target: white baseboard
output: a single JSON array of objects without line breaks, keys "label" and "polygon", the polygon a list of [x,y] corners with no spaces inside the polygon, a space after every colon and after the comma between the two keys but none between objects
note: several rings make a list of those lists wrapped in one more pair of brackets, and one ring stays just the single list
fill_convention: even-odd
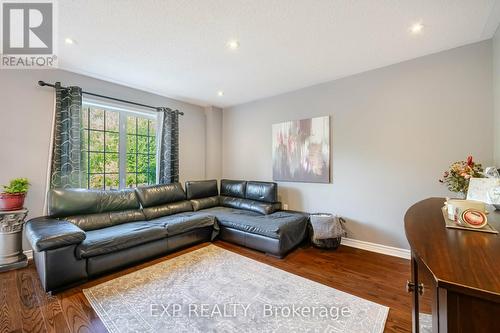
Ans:
[{"label": "white baseboard", "polygon": [[28,259],[32,259],[33,257],[33,251],[31,250],[26,250],[22,252],[27,256]]},{"label": "white baseboard", "polygon": [[410,250],[388,246],[380,244],[363,241],[349,238],[342,238],[341,244],[347,246],[361,249],[369,251],[402,258],[406,259],[410,259],[411,255]]}]

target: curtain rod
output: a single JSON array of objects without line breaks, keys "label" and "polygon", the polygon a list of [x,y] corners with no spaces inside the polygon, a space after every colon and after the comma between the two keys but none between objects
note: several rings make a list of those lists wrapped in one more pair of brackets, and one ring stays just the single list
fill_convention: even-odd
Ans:
[{"label": "curtain rod", "polygon": [[[102,98],[111,100],[115,101],[129,104],[147,108],[153,109],[157,112],[160,112],[158,107],[156,107],[139,103],[121,99],[116,98],[108,96],[102,95],[84,91],[82,91],[82,94],[84,94]],[[38,81],[38,85],[41,86],[48,86],[54,88],[55,88],[55,84],[45,83],[47,82],[42,81]],[[180,112],[179,110],[175,110],[180,114],[178,115],[184,115],[184,112]],[[60,87],[63,89],[68,89],[65,87]],[[167,108],[167,109],[172,111],[172,110]]]}]

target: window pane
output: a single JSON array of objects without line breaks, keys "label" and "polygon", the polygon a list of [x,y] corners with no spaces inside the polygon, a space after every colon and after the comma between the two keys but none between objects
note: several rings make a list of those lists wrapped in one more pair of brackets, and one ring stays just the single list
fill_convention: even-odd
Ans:
[{"label": "window pane", "polygon": [[95,189],[103,189],[104,187],[104,176],[101,174],[97,174],[99,175],[90,175],[90,187],[88,188]]},{"label": "window pane", "polygon": [[137,152],[142,153],[147,153],[148,151],[148,137],[146,136],[137,136]]},{"label": "window pane", "polygon": [[149,158],[150,165],[149,170],[149,179],[148,179],[150,184],[155,184],[156,182],[156,157],[150,155]]},{"label": "window pane", "polygon": [[149,156],[140,154],[141,155],[137,155],[137,172],[146,173],[148,172],[148,157]]},{"label": "window pane", "polygon": [[126,171],[129,172],[136,172],[136,154],[127,154],[127,162]]},{"label": "window pane", "polygon": [[135,135],[127,135],[127,150],[126,148],[127,153],[134,153],[137,151],[136,148],[136,140],[137,136]]},{"label": "window pane", "polygon": [[89,157],[90,167],[89,173],[103,173],[104,171],[104,154],[102,153],[89,153]]},{"label": "window pane", "polygon": [[82,107],[82,127],[84,128],[88,128],[88,118],[89,108],[85,107]]},{"label": "window pane", "polygon": [[110,133],[106,132],[105,134],[106,142],[106,152],[119,152],[119,134],[117,133]]},{"label": "window pane", "polygon": [[88,152],[86,151],[82,151],[81,156],[81,161],[82,173],[83,173],[85,177],[88,171]]},{"label": "window pane", "polygon": [[94,131],[90,131],[90,150],[93,151],[103,151],[104,149],[104,133],[102,132]]},{"label": "window pane", "polygon": [[119,171],[119,154],[117,153],[106,153],[105,160],[106,158],[105,165],[105,172],[108,173],[118,173]]},{"label": "window pane", "polygon": [[105,178],[106,187],[105,187],[107,190],[112,189],[119,189],[119,176],[116,174],[106,174],[106,180]]},{"label": "window pane", "polygon": [[149,121],[149,133],[151,136],[155,136],[156,134],[156,122],[154,121]]},{"label": "window pane", "polygon": [[[156,183],[156,121],[147,118],[132,116],[121,116],[121,112],[96,108],[85,105],[82,108],[82,128],[81,137],[82,159],[82,168],[85,172],[85,185],[90,188],[107,189],[115,189],[120,187],[120,176],[125,176],[125,186],[134,187],[143,184],[151,184]],[[120,156],[120,142],[125,138],[124,156]],[[125,120],[124,132],[120,133],[120,119]],[[125,170],[120,170],[120,158],[124,158]]]},{"label": "window pane", "polygon": [[142,118],[137,118],[137,134],[148,135],[148,119]]},{"label": "window pane", "polygon": [[154,137],[149,137],[149,154],[157,155],[156,154],[156,138]]},{"label": "window pane", "polygon": [[87,151],[88,149],[88,130],[84,130],[82,131],[81,142],[81,147],[82,151]]},{"label": "window pane", "polygon": [[127,116],[127,133],[131,134],[135,134],[136,132],[136,117],[133,117]]},{"label": "window pane", "polygon": [[90,116],[90,128],[95,129],[104,130],[104,110],[98,109],[91,109]]},{"label": "window pane", "polygon": [[110,111],[106,111],[106,131],[113,131],[118,132],[119,130],[119,113],[117,112]]},{"label": "window pane", "polygon": [[129,173],[131,174],[127,174],[126,179],[126,186],[129,187],[135,187],[136,185],[136,174],[134,173]]},{"label": "window pane", "polygon": [[142,185],[146,185],[148,184],[147,179],[147,174],[143,173],[138,173],[137,176],[137,186]]}]

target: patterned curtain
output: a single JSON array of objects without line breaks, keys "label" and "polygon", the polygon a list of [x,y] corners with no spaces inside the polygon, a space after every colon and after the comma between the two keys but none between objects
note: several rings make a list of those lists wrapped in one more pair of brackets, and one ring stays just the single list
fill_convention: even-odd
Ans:
[{"label": "patterned curtain", "polygon": [[158,175],[157,179],[159,184],[164,184],[178,182],[179,180],[179,110],[172,110],[168,108],[159,108],[159,136],[158,140],[159,144],[158,149]]},{"label": "patterned curtain", "polygon": [[81,116],[82,96],[82,90],[78,87],[70,87],[62,90],[60,82],[56,82],[55,86],[56,94],[54,123],[50,175],[50,188],[79,188],[83,187],[83,179],[84,175],[82,171],[81,144],[82,124]]}]

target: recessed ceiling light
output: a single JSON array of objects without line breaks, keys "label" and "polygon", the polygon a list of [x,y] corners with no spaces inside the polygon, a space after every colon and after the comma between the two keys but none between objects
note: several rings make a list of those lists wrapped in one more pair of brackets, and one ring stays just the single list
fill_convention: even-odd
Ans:
[{"label": "recessed ceiling light", "polygon": [[69,45],[71,45],[75,44],[75,41],[73,39],[69,38],[65,38],[65,43]]},{"label": "recessed ceiling light", "polygon": [[230,50],[234,50],[238,49],[240,45],[239,41],[235,40],[231,40],[227,42],[227,46]]},{"label": "recessed ceiling light", "polygon": [[423,30],[424,26],[421,22],[413,24],[410,28],[410,30],[412,34],[419,34],[423,32]]},{"label": "recessed ceiling light", "polygon": [[224,91],[221,90],[217,92],[217,95],[220,97],[224,96]]}]

